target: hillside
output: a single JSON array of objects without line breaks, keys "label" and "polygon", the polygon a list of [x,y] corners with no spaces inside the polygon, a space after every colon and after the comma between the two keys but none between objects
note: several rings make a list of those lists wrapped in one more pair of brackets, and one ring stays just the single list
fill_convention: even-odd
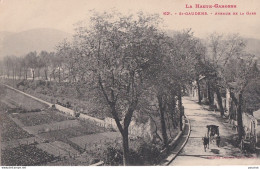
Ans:
[{"label": "hillside", "polygon": [[[0,59],[7,55],[12,55],[21,56],[26,54],[31,51],[35,51],[39,52],[42,50],[50,51],[54,51],[58,43],[62,42],[65,38],[69,40],[72,38],[72,35],[68,33],[59,30],[47,28],[43,28],[39,29],[33,29],[21,32],[16,33],[10,32],[0,32]],[[245,38],[246,42],[247,40],[247,45],[246,50],[250,53],[254,54],[259,60],[260,56],[260,39],[249,38]],[[170,30],[165,30],[167,35],[172,36],[178,31]]]},{"label": "hillside", "polygon": [[21,56],[26,54],[31,51],[35,51],[39,52],[42,50],[50,51],[54,51],[57,44],[61,42],[66,38],[70,40],[72,36],[71,34],[54,29],[43,28],[41,29],[34,29],[21,32],[17,33],[5,32],[0,32],[0,42],[2,42],[0,45],[0,58],[1,58],[6,55],[12,55]]}]

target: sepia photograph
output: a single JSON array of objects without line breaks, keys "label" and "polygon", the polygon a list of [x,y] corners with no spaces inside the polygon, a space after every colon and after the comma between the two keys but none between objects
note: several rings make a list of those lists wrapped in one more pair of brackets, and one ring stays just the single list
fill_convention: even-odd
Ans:
[{"label": "sepia photograph", "polygon": [[260,0],[50,0],[0,0],[0,166],[4,169],[9,166],[127,166],[243,166],[254,169],[259,169],[260,163],[260,24],[259,20]]}]

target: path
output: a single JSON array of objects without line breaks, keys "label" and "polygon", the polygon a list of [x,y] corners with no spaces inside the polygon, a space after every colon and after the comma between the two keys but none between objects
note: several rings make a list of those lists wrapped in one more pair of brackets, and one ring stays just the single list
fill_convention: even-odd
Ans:
[{"label": "path", "polygon": [[[260,159],[255,156],[251,156],[247,157],[241,153],[240,149],[235,147],[231,145],[230,137],[235,131],[230,128],[226,120],[219,118],[219,112],[209,111],[205,109],[200,105],[199,105],[194,101],[187,97],[183,98],[183,102],[185,109],[185,113],[190,122],[191,127],[191,131],[189,139],[187,143],[180,153],[170,164],[171,165],[226,165],[230,164],[235,165],[245,165],[260,164]],[[205,152],[203,147],[202,138],[207,133],[206,125],[210,124],[214,124],[219,126],[220,135],[221,139],[220,147],[216,147],[216,143],[210,143],[209,149]]]}]

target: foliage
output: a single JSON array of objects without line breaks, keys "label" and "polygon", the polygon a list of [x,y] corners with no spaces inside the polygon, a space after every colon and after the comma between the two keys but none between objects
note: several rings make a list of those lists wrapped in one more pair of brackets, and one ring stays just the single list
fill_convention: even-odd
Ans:
[{"label": "foliage", "polygon": [[[160,153],[160,147],[148,141],[145,141],[141,139],[137,139],[131,144],[130,149],[130,164],[134,166],[153,165],[157,164],[158,160],[159,162],[158,156]],[[106,165],[116,166],[121,165],[123,165],[123,153],[122,148],[118,147],[118,145],[108,144],[107,143],[107,147],[104,150],[101,160],[104,161]]]}]

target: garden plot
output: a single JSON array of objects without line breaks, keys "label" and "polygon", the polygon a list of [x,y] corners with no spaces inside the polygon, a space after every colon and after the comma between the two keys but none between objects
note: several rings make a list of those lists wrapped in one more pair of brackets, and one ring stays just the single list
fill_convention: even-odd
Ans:
[{"label": "garden plot", "polygon": [[37,145],[38,148],[50,154],[51,154],[56,157],[67,157],[76,156],[78,153],[78,151],[77,151],[71,147],[67,144],[62,142],[58,142],[56,141],[52,143],[42,143]]},{"label": "garden plot", "polygon": [[6,100],[8,99],[3,100],[5,99],[1,100],[2,103],[11,108],[15,108],[16,106],[15,105],[10,103],[11,102]]},{"label": "garden plot", "polygon": [[5,142],[2,142],[1,144],[1,148],[2,150],[10,148],[14,148],[24,144],[29,145],[29,144],[33,144],[37,142],[38,143],[42,141],[39,138],[35,137],[29,137],[31,138],[17,139]]},{"label": "garden plot", "polygon": [[29,97],[17,92],[10,89],[6,89],[6,97],[5,95],[6,99],[13,101],[12,102],[12,104],[15,104],[16,106],[20,106],[28,110],[35,109],[40,109],[38,108],[42,109],[50,107],[49,106],[33,99]]},{"label": "garden plot", "polygon": [[39,137],[43,138],[49,141],[54,141],[58,140],[62,141],[65,139],[67,139],[80,136],[93,134],[96,133],[104,132],[104,128],[99,127],[92,124],[89,124],[87,123],[83,125],[84,124],[80,123],[81,125],[79,126],[67,128],[66,129],[54,130],[48,132],[42,133],[39,134]]},{"label": "garden plot", "polygon": [[80,124],[78,120],[67,120],[65,121],[64,121],[52,123],[33,126],[27,126],[22,129],[26,130],[29,133],[36,135],[41,134],[39,133],[49,132],[55,130],[60,130],[73,127],[77,127],[81,125]]},{"label": "garden plot", "polygon": [[26,126],[33,126],[45,124],[49,123],[58,122],[64,121],[68,119],[67,117],[63,115],[56,111],[48,109],[49,110],[41,111],[43,112],[38,112],[24,113],[14,114],[13,117],[16,117],[20,121]]},{"label": "garden plot", "polygon": [[18,139],[28,138],[34,136],[25,131],[12,120],[9,117],[6,113],[1,113],[1,117],[2,129],[1,133],[2,135],[2,141],[5,142]]},{"label": "garden plot", "polygon": [[69,139],[72,142],[76,144],[82,148],[82,149],[86,149],[89,146],[100,144],[105,144],[107,142],[113,142],[113,140],[116,140],[121,138],[121,136],[119,132],[103,132],[105,133],[101,133],[95,134],[87,135],[76,137]]},{"label": "garden plot", "polygon": [[21,146],[14,148],[10,148],[3,150],[1,155],[2,163],[1,165],[6,166],[30,166],[44,164],[55,160],[56,158],[52,155],[48,154],[47,152],[43,151],[35,146],[36,145],[21,145]]}]

